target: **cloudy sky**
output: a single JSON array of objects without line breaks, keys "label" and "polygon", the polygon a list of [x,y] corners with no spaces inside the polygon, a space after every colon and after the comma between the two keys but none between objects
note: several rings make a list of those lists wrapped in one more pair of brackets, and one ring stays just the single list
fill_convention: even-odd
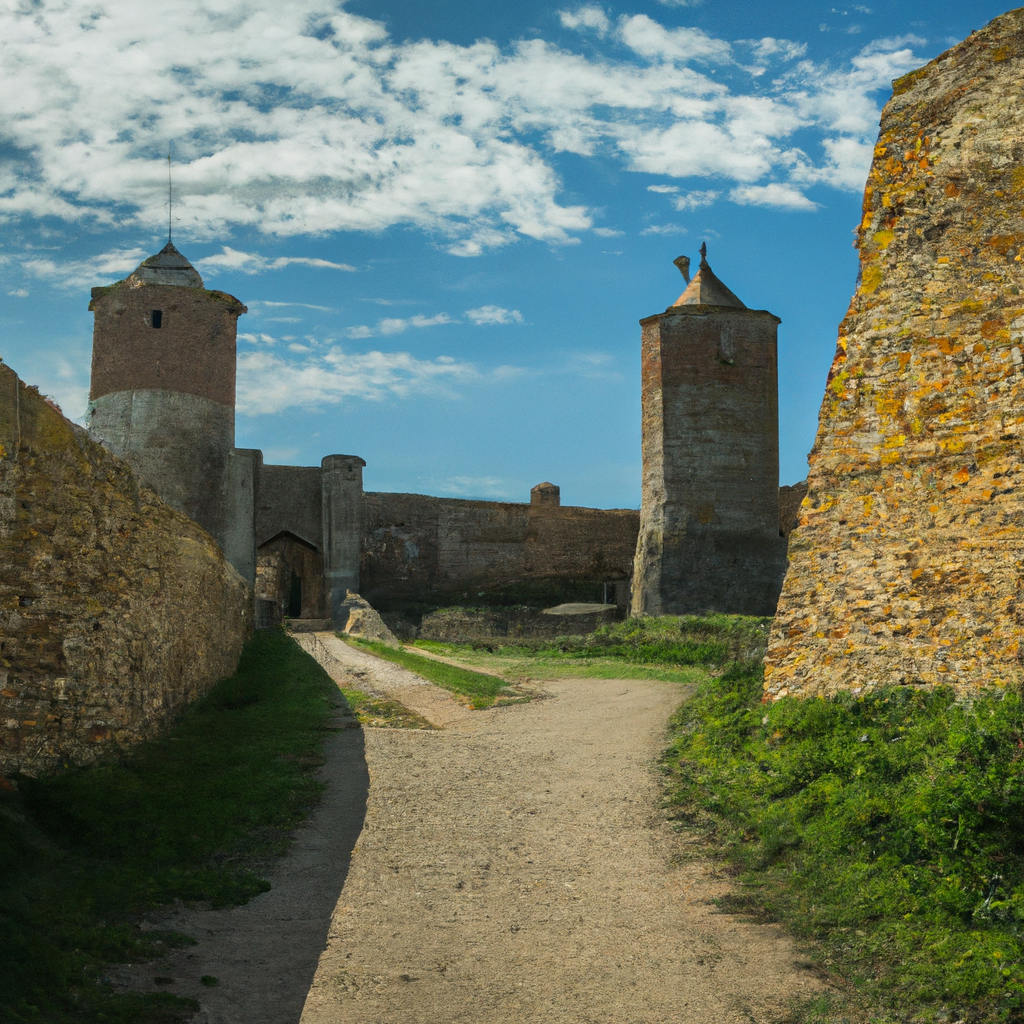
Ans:
[{"label": "cloudy sky", "polygon": [[919,66],[1005,9],[986,0],[890,0],[838,6],[815,0],[624,0],[620,3],[458,0],[181,0],[157,7],[132,0],[0,0],[0,356],[77,419],[85,411],[92,329],[87,290],[122,277],[167,240],[167,147],[174,154],[174,241],[213,286],[236,294],[250,309],[240,321],[238,445],[262,448],[268,461],[312,465],[331,452],[363,456],[367,489],[520,500],[542,479],[560,484],[563,503],[625,508],[639,505],[639,318],[664,310],[683,288],[672,259],[707,242],[712,266],[747,305],[779,314],[782,483],[802,479],[835,337],[857,275],[852,237],[878,119],[893,78]]}]

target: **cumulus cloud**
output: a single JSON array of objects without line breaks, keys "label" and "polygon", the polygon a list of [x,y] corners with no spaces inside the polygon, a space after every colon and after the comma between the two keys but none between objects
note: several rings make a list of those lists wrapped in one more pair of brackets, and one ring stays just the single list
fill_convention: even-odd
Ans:
[{"label": "cumulus cloud", "polygon": [[680,187],[673,185],[662,185],[657,184],[647,186],[647,191],[663,194],[671,194],[678,193]]},{"label": "cumulus cloud", "polygon": [[120,279],[134,271],[142,261],[151,254],[140,248],[112,250],[84,260],[59,261],[46,257],[35,257],[22,260],[21,265],[23,271],[29,276],[47,281],[57,287],[68,290],[80,290]]},{"label": "cumulus cloud", "polygon": [[573,11],[559,11],[560,22],[564,27],[576,30],[587,28],[595,31],[602,36],[607,34],[611,27],[611,23],[603,9],[593,6],[585,6]]},{"label": "cumulus cloud", "polygon": [[742,205],[753,205],[798,210],[817,210],[817,205],[797,189],[778,183],[772,183],[762,186],[744,186],[733,189],[729,197],[735,202]]},{"label": "cumulus cloud", "polygon": [[246,415],[273,414],[291,407],[315,408],[325,405],[337,405],[348,400],[381,401],[387,398],[427,393],[451,395],[456,384],[478,378],[481,374],[472,364],[447,358],[423,360],[404,352],[388,353],[378,352],[350,353],[336,346],[323,354],[311,354],[299,362],[263,349],[241,353],[238,359],[237,410]]},{"label": "cumulus cloud", "polygon": [[721,192],[717,190],[694,190],[684,195],[675,197],[672,202],[676,210],[683,211],[696,209],[710,205],[721,196]]},{"label": "cumulus cloud", "polygon": [[[394,42],[381,23],[350,13],[334,0],[217,0],[179,0],[154,19],[145,5],[93,0],[87,8],[67,0],[38,0],[0,7],[0,128],[6,145],[0,161],[0,220],[20,222],[47,217],[68,223],[151,228],[166,221],[166,140],[175,139],[175,223],[193,238],[211,238],[245,227],[281,237],[409,225],[435,234],[453,254],[470,257],[523,236],[562,245],[593,226],[593,215],[584,204],[563,202],[555,158],[560,152],[617,161],[630,171],[667,177],[720,179],[733,201],[748,202],[752,188],[858,187],[879,117],[878,90],[920,62],[911,51],[915,36],[869,43],[845,68],[815,64],[792,42],[771,38],[730,42],[692,27],[667,27],[643,13],[612,19],[592,3],[561,13],[563,23],[607,39],[607,50],[583,55],[531,38],[503,47],[484,40],[465,47],[442,41]],[[351,267],[303,257],[270,258],[226,248],[203,265],[254,273],[296,263],[344,271]],[[771,73],[716,82],[711,67],[741,67],[752,58]],[[61,282],[75,274],[37,257],[25,273]]]},{"label": "cumulus cloud", "polygon": [[464,315],[475,324],[479,326],[486,325],[499,325],[523,322],[523,317],[519,310],[514,309],[510,310],[496,305],[486,305],[475,309],[466,311]]},{"label": "cumulus cloud", "polygon": [[225,245],[220,253],[205,257],[194,262],[198,270],[233,270],[252,275],[270,270],[282,269],[290,265],[303,265],[313,267],[355,272],[356,268],[348,264],[332,262],[324,259],[301,257],[285,257],[267,258],[258,254],[239,251]]},{"label": "cumulus cloud", "polygon": [[439,325],[457,323],[446,313],[441,312],[430,317],[418,314],[408,318],[384,318],[378,321],[375,327],[361,325],[346,328],[346,336],[351,339],[360,339],[378,336],[388,336],[403,333],[410,328],[422,328]]}]

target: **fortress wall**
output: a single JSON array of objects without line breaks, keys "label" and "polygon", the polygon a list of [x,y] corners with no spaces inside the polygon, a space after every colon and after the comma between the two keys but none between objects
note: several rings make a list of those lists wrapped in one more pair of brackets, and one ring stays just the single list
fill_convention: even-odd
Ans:
[{"label": "fortress wall", "polygon": [[141,486],[128,466],[90,438],[8,368],[0,364],[0,772],[37,773],[65,763],[87,763],[112,744],[128,744],[155,733],[171,715],[233,671],[251,623],[251,591],[206,532]]},{"label": "fortress wall", "polygon": [[826,695],[840,690],[867,691],[878,685],[950,685],[959,691],[1020,681],[1024,616],[1024,145],[1024,110],[1019,99],[1024,68],[1024,8],[1002,16],[926,66],[894,82],[894,95],[885,108],[865,195],[859,238],[861,272],[855,297],[843,322],[810,459],[809,488],[790,547],[790,567],[768,643],[766,697]]},{"label": "fortress wall", "polygon": [[476,501],[419,495],[368,492],[363,497],[363,548],[360,572],[360,592],[372,603],[386,605],[395,601],[410,600],[459,602],[468,594],[526,583],[560,580],[568,582],[599,582],[630,578],[640,516],[636,510],[604,510],[564,506]]},{"label": "fortress wall", "polygon": [[262,546],[282,532],[289,532],[317,548],[322,550],[322,488],[320,467],[299,467],[275,465],[261,465],[256,506],[256,546]]}]

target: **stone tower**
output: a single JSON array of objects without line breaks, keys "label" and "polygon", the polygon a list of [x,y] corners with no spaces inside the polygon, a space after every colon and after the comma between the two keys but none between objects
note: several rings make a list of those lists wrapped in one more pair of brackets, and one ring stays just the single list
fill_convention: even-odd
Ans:
[{"label": "stone tower", "polygon": [[108,287],[93,288],[89,309],[95,314],[88,426],[106,446],[134,466],[142,480],[167,502],[202,526],[219,543],[227,558],[250,581],[255,574],[253,497],[260,453],[234,449],[236,323],[247,307],[227,293],[205,289],[200,275],[170,242],[157,254],[145,260],[129,277]]},{"label": "stone tower", "polygon": [[768,311],[748,309],[712,272],[702,245],[700,269],[690,281],[686,256],[675,261],[688,283],[684,293],[663,313],[642,319],[642,503],[631,599],[632,615],[691,614],[710,611],[758,615],[773,615],[786,567],[786,540],[780,536],[777,367],[777,317]]}]

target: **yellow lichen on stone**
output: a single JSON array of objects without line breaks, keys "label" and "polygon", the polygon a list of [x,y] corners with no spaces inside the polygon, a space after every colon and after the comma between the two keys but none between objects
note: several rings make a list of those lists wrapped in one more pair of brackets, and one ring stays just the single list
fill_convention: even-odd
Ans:
[{"label": "yellow lichen on stone", "polygon": [[1011,11],[933,62],[898,80],[885,110],[864,197],[860,284],[844,321],[810,459],[809,490],[790,548],[790,568],[771,633],[766,664],[766,696],[819,696],[845,689],[895,683],[952,685],[960,691],[1020,681],[1018,605],[1024,582],[1024,462],[1019,453],[1024,424],[1024,317],[1022,311],[1024,231],[1018,230],[1024,181],[1018,146],[1024,135],[1024,106],[1019,101],[1024,10]]}]

